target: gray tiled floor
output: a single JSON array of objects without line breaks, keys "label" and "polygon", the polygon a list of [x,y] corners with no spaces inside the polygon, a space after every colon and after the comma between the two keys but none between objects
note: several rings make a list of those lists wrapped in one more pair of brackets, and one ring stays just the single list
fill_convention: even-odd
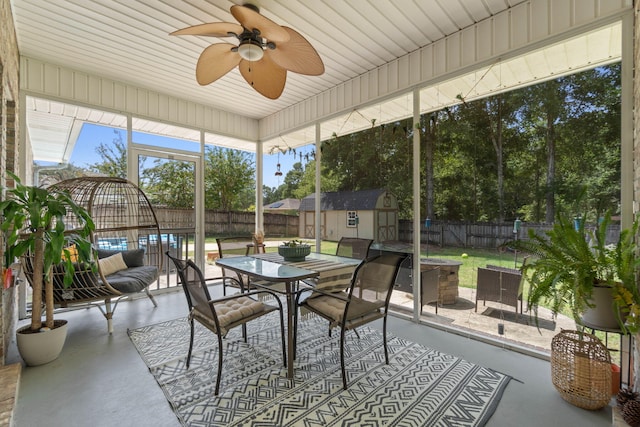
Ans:
[{"label": "gray tiled floor", "polygon": [[[115,332],[110,336],[106,330],[106,322],[97,309],[83,310],[59,314],[57,318],[66,318],[70,322],[68,338],[60,358],[48,365],[23,369],[15,417],[15,426],[22,427],[39,425],[56,426],[175,426],[179,424],[164,396],[127,336],[127,328],[134,328],[186,315],[186,302],[180,292],[157,296],[159,307],[154,308],[148,299],[139,299],[120,303],[114,317]],[[488,426],[600,426],[611,425],[611,408],[592,412],[575,407],[563,401],[551,384],[549,362],[476,341],[468,336],[454,334],[410,322],[393,316],[390,322],[390,332],[436,349],[503,372],[516,378],[508,386],[502,399]],[[20,360],[14,349],[10,350],[9,362]]]}]

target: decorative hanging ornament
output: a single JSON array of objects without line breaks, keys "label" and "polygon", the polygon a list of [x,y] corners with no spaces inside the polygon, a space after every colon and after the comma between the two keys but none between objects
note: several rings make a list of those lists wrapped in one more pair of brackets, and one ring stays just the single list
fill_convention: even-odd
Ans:
[{"label": "decorative hanging ornament", "polygon": [[280,155],[280,151],[278,151],[278,156],[277,171],[275,172],[275,176],[281,176],[284,174],[281,171],[281,165],[279,159]]}]

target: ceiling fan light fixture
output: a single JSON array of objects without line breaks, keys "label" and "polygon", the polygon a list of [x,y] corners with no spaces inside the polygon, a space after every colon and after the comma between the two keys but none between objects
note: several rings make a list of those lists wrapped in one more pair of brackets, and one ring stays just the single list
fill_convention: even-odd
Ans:
[{"label": "ceiling fan light fixture", "polygon": [[264,54],[263,48],[257,44],[251,42],[247,42],[242,44],[238,47],[238,54],[245,60],[254,62],[261,60]]}]

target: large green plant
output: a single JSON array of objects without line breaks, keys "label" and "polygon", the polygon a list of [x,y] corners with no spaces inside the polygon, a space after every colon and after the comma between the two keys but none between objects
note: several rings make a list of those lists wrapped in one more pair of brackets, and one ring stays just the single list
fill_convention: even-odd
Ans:
[{"label": "large green plant", "polygon": [[[508,246],[518,250],[527,252],[533,256],[522,268],[531,285],[528,300],[529,306],[548,305],[556,314],[567,306],[577,322],[587,308],[593,307],[592,298],[594,286],[605,286],[613,288],[615,298],[618,294],[628,297],[632,294],[636,301],[640,302],[636,281],[636,270],[638,263],[635,238],[638,228],[637,219],[631,229],[622,230],[617,243],[608,245],[606,241],[607,230],[611,222],[611,214],[607,215],[591,229],[587,228],[584,216],[575,218],[559,215],[552,229],[541,235],[529,229],[528,239],[508,242]],[[624,315],[631,309],[622,296],[618,296],[615,303]],[[625,327],[620,318],[621,327]]]},{"label": "large green plant", "polygon": [[[77,251],[77,261],[90,261],[92,257],[91,242],[87,239],[95,227],[93,222],[86,210],[76,204],[66,192],[51,192],[46,189],[23,185],[15,175],[9,174],[15,180],[15,187],[6,191],[6,200],[0,202],[0,213],[2,217],[1,229],[4,235],[5,253],[5,265],[11,264],[15,259],[29,254],[33,254],[33,278],[31,283],[33,292],[31,326],[32,332],[42,329],[42,291],[44,282],[45,289],[46,327],[53,328],[54,322],[53,313],[54,307],[52,271],[55,264],[64,263],[64,284],[70,284],[75,270],[73,257],[69,249],[74,244]],[[67,229],[65,221],[73,216],[73,229]]]}]

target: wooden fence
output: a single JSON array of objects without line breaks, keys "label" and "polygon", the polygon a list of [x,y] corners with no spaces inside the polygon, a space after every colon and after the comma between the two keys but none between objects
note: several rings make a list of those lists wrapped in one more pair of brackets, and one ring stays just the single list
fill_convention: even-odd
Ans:
[{"label": "wooden fence", "polygon": [[[429,229],[421,222],[421,243],[427,243],[444,247],[495,248],[502,244],[515,238],[513,231],[513,222],[505,223],[472,223],[460,222],[432,221]],[[249,235],[254,232],[255,222],[255,214],[251,212],[230,212],[214,210],[206,210],[205,215],[205,235],[212,236]],[[291,215],[264,213],[264,232],[267,237],[294,237],[298,236],[299,217]],[[174,209],[156,208],[156,214],[162,229],[195,229],[195,215],[193,209]],[[413,241],[413,222],[409,220],[399,220],[399,241],[408,242]],[[550,225],[522,222],[518,238],[526,239],[530,228],[539,234],[552,227]],[[617,242],[620,230],[619,224],[614,224],[609,227],[607,238],[608,243]]]},{"label": "wooden fence", "polygon": [[[432,221],[429,228],[425,227],[424,223],[421,224],[421,243],[427,243],[436,245],[445,247],[496,248],[505,242],[515,239],[517,234],[513,232],[514,223],[476,223]],[[547,224],[529,223],[522,222],[518,235],[518,239],[526,239],[530,229],[537,233],[543,233],[553,227]],[[399,227],[399,240],[409,242],[413,241],[413,222],[409,220],[400,220]],[[620,232],[620,224],[614,224],[609,226],[607,233],[607,243],[616,243]]]},{"label": "wooden fence", "polygon": [[[214,236],[250,235],[255,230],[255,213],[248,212],[205,210],[205,235]],[[278,237],[297,236],[299,220],[297,216],[280,214],[264,213],[264,230],[266,237]],[[195,213],[192,209],[156,208],[156,214],[162,229],[195,229]]]}]

